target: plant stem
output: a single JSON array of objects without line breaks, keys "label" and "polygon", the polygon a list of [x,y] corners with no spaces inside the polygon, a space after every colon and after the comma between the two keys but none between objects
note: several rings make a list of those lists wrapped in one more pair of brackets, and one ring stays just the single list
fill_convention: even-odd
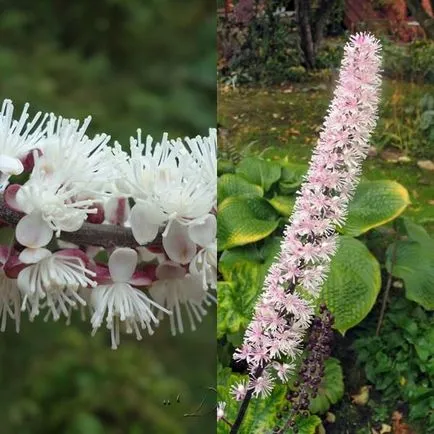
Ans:
[{"label": "plant stem", "polygon": [[396,225],[394,225],[395,231],[395,235],[391,259],[391,263],[390,272],[388,272],[388,278],[382,303],[380,314],[377,325],[376,332],[376,336],[379,336],[385,313],[387,302],[389,297],[389,293],[392,285],[392,273],[394,264],[396,260],[397,245],[398,237],[399,239],[398,232]]},{"label": "plant stem", "polygon": [[[242,422],[244,418],[250,402],[253,394],[253,389],[249,389],[247,392],[239,409],[237,417],[231,428],[230,434],[234,434],[238,433],[239,430]],[[257,368],[257,369],[252,377],[256,378],[261,375],[265,368],[265,366],[261,368]]]},{"label": "plant stem", "polygon": [[232,426],[231,431],[230,429],[230,434],[234,434],[238,433],[239,430],[249,405],[251,399],[253,394],[253,389],[249,389],[251,390],[248,390],[241,405],[236,419]]},{"label": "plant stem", "polygon": [[[79,230],[74,232],[62,232],[59,239],[79,245],[93,245],[108,248],[116,246],[129,247],[134,248],[139,246],[132,233],[131,228],[108,224],[96,224],[85,222]],[[13,210],[8,207],[1,196],[0,198],[0,220],[12,226],[16,226],[24,214]],[[161,234],[159,234],[155,240],[146,247],[157,247],[161,246]]]}]

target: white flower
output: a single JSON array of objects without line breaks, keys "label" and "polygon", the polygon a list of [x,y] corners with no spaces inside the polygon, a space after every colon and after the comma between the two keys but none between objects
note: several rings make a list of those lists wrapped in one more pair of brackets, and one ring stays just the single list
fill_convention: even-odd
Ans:
[{"label": "white flower", "polygon": [[[136,251],[129,248],[118,248],[110,256],[108,265],[112,283],[97,286],[92,292],[91,298],[94,311],[91,321],[94,333],[102,324],[105,317],[107,326],[111,332],[112,348],[116,349],[120,342],[120,322],[125,324],[127,334],[135,333],[137,340],[142,339],[140,329],[147,330],[149,334],[153,333],[152,325],[158,325],[159,321],[152,311],[151,306],[158,309],[160,313],[170,313],[169,311],[150,299],[142,292],[132,286],[135,282],[134,273],[138,260]],[[150,284],[150,279],[142,278],[137,282],[141,285]]]},{"label": "white flower", "polygon": [[18,273],[17,284],[23,295],[22,310],[28,310],[31,321],[40,313],[41,308],[47,307],[56,321],[62,312],[68,318],[72,309],[78,305],[86,305],[86,301],[79,295],[79,288],[89,286],[95,286],[96,282],[91,279],[96,274],[85,267],[84,254],[76,249],[58,251],[53,254],[48,249],[41,248],[37,249],[24,249],[19,256],[21,262],[30,265]]},{"label": "white flower", "polygon": [[41,139],[45,132],[43,127],[47,116],[41,118],[41,112],[37,113],[31,122],[27,123],[29,116],[27,112],[30,104],[25,105],[19,120],[13,120],[13,112],[14,108],[11,100],[4,100],[2,106],[0,114],[0,192],[7,186],[10,175],[17,175],[22,173],[24,169],[21,159],[30,151],[38,147]]},{"label": "white flower", "polygon": [[219,421],[225,417],[225,412],[226,402],[220,401],[219,403],[218,401],[217,410],[216,408],[217,414],[217,421]]},{"label": "white flower", "polygon": [[50,182],[40,183],[34,178],[22,186],[16,193],[14,207],[18,210],[28,214],[21,219],[16,228],[16,237],[18,242],[26,247],[35,248],[42,247],[48,244],[52,237],[54,231],[58,237],[61,231],[66,231],[70,232],[77,231],[82,225],[86,219],[89,213],[94,213],[97,209],[91,208],[93,201],[88,199],[74,202],[72,200],[75,195],[75,190],[69,190],[67,186],[54,181]]},{"label": "white flower", "polygon": [[144,145],[139,129],[137,140],[132,138],[130,144],[131,154],[129,158],[117,143],[113,152],[123,178],[117,183],[120,191],[134,198],[136,202],[131,211],[131,226],[134,236],[138,243],[142,245],[154,240],[161,226],[166,226],[163,236],[169,231],[172,221],[187,225],[207,215],[215,205],[216,199],[216,179],[214,167],[216,163],[215,157],[216,147],[214,136],[207,139],[185,139],[191,146],[190,151],[180,139],[169,141],[165,133],[161,142],[153,144],[152,138],[148,136]]},{"label": "white flower", "polygon": [[202,247],[191,261],[189,266],[189,270],[192,275],[201,276],[205,290],[209,286],[214,289],[217,287],[217,245],[216,236],[217,224],[216,217],[212,214],[208,214],[202,221],[196,222],[188,227],[189,237],[193,242]]},{"label": "white flower", "polygon": [[151,285],[150,294],[157,303],[168,308],[173,314],[170,318],[170,324],[172,335],[184,332],[184,325],[182,315],[182,307],[185,309],[190,323],[191,330],[196,330],[196,322],[201,322],[202,318],[207,312],[204,306],[216,301],[214,297],[208,292],[204,291],[201,280],[196,277],[186,273],[185,269],[178,264],[168,261],[161,264],[157,267],[156,274],[158,279]]},{"label": "white flower", "polygon": [[105,134],[99,134],[90,139],[85,133],[91,121],[90,116],[85,119],[81,126],[79,120],[71,119],[57,118],[52,114],[48,122],[46,137],[39,143],[43,154],[38,157],[39,163],[33,170],[32,174],[38,171],[40,176],[50,179],[54,176],[57,182],[71,186],[82,191],[91,191],[93,187],[101,188],[101,184],[105,184],[114,177],[114,167],[112,154],[110,149],[107,145],[111,137]]}]

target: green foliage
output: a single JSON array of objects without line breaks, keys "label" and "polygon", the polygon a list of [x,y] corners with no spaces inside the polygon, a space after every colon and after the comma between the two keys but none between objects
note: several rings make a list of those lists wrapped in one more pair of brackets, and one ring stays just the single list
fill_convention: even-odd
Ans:
[{"label": "green foliage", "polygon": [[278,223],[277,218],[277,214],[273,208],[266,199],[254,195],[252,196],[242,196],[228,197],[219,205],[217,219],[217,223],[218,251],[244,245],[263,239],[270,235],[277,227]]},{"label": "green foliage", "polygon": [[423,228],[407,219],[403,219],[404,232],[407,237],[405,240],[399,240],[389,246],[387,253],[386,266],[388,271],[395,277],[403,279],[407,298],[420,304],[426,309],[434,310],[434,241]]},{"label": "green foliage", "polygon": [[236,169],[236,173],[244,178],[251,183],[258,185],[266,192],[270,190],[271,186],[281,178],[281,168],[279,164],[270,161],[266,161],[257,157],[246,157],[241,161]]},{"label": "green foliage", "polygon": [[380,265],[377,260],[369,251],[362,242],[347,236],[340,236],[337,254],[333,258],[327,280],[323,287],[321,295],[326,304],[335,317],[335,328],[343,334],[350,328],[361,322],[371,310],[376,300],[381,287]]},{"label": "green foliage", "polygon": [[400,184],[394,181],[386,180],[382,181],[365,181],[360,183],[354,196],[350,203],[348,213],[347,220],[342,232],[347,235],[358,236],[374,228],[385,224],[393,220],[403,212],[410,202],[408,191]]},{"label": "green foliage", "polygon": [[334,358],[330,358],[325,361],[325,371],[323,379],[318,390],[318,396],[311,400],[309,409],[311,413],[315,414],[317,413],[322,414],[329,410],[330,406],[337,403],[343,396],[344,392],[344,381],[342,369],[338,360]]},{"label": "green foliage", "polygon": [[410,421],[419,423],[425,433],[430,434],[434,433],[434,348],[432,344],[434,340],[434,315],[425,311],[419,306],[403,298],[395,298],[390,305],[385,317],[380,336],[375,336],[374,323],[359,335],[354,344],[357,355],[358,362],[364,369],[367,378],[381,394],[382,403],[389,406],[390,411],[395,410],[397,401],[406,401],[409,405],[409,413]]}]

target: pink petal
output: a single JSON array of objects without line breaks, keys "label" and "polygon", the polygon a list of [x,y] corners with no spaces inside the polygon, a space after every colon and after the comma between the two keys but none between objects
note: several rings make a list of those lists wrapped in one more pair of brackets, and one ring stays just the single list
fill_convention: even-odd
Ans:
[{"label": "pink petal", "polygon": [[152,265],[148,266],[143,269],[135,271],[132,277],[129,281],[130,284],[136,286],[147,286],[151,284],[155,279],[156,281],[156,267],[155,265]]},{"label": "pink petal", "polygon": [[18,255],[14,254],[8,257],[8,259],[4,266],[3,270],[5,273],[7,277],[11,278],[16,279],[21,270],[22,270],[28,265],[23,263],[19,260],[19,259]]},{"label": "pink petal", "polygon": [[11,184],[5,189],[4,194],[4,199],[7,206],[11,209],[15,211],[21,212],[23,211],[21,207],[18,203],[16,199],[17,192],[21,189],[21,185],[17,184]]},{"label": "pink petal", "polygon": [[122,197],[120,198],[111,198],[104,204],[105,212],[106,216],[110,224],[123,225],[127,221],[129,214],[130,210],[127,198]]},{"label": "pink petal", "polygon": [[178,264],[170,261],[166,261],[158,266],[156,270],[156,277],[161,280],[170,279],[178,279],[183,278],[186,274],[186,270]]},{"label": "pink petal", "polygon": [[29,152],[25,156],[21,158],[21,162],[23,166],[24,172],[28,172],[29,173],[33,171],[35,161],[34,158],[34,153],[39,157],[43,155],[42,151],[39,149],[35,149]]},{"label": "pink petal", "polygon": [[95,213],[89,213],[87,216],[87,221],[90,223],[97,224],[101,224],[104,220],[105,218],[103,205],[99,203],[94,203],[91,208],[94,208],[98,211]]}]

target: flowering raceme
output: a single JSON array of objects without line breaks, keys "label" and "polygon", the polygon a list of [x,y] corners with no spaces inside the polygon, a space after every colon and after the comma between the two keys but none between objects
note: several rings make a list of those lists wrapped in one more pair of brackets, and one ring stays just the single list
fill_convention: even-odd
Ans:
[{"label": "flowering raceme", "polygon": [[0,115],[0,191],[3,196],[0,205],[0,225],[15,227],[14,238],[9,244],[0,246],[0,329],[4,332],[8,318],[14,320],[18,332],[22,313],[26,312],[31,320],[45,311],[45,320],[66,317],[68,323],[74,310],[89,311],[93,334],[104,324],[110,330],[113,349],[119,345],[121,330],[141,340],[143,332],[151,334],[162,318],[169,316],[172,334],[184,331],[183,316],[187,317],[193,331],[215,298],[212,292],[216,286],[216,131],[211,128],[209,136],[171,140],[164,134],[161,143],[155,143],[149,135],[143,144],[140,129],[136,139],[131,139],[130,152],[125,152],[119,143],[109,146],[110,137],[103,133],[90,138],[86,135],[90,117],[83,122],[39,113],[28,123],[27,103],[18,121],[13,119],[14,106],[10,100],[4,100]]},{"label": "flowering raceme", "polygon": [[250,377],[249,385],[235,385],[232,390],[234,397],[238,400],[244,399],[247,394],[264,397],[269,395],[277,378],[285,382],[294,367],[292,361],[301,353],[304,336],[311,323],[314,312],[314,303],[326,278],[331,259],[337,248],[336,228],[342,226],[345,221],[348,203],[354,192],[360,177],[361,164],[368,152],[368,141],[376,122],[379,97],[380,46],[377,40],[369,34],[362,33],[351,37],[350,43],[346,44],[338,84],[305,180],[299,192],[290,224],[285,228],[279,255],[269,271],[264,283],[264,290],[256,305],[253,318],[245,333],[243,345],[234,353],[234,359],[247,361]]}]

